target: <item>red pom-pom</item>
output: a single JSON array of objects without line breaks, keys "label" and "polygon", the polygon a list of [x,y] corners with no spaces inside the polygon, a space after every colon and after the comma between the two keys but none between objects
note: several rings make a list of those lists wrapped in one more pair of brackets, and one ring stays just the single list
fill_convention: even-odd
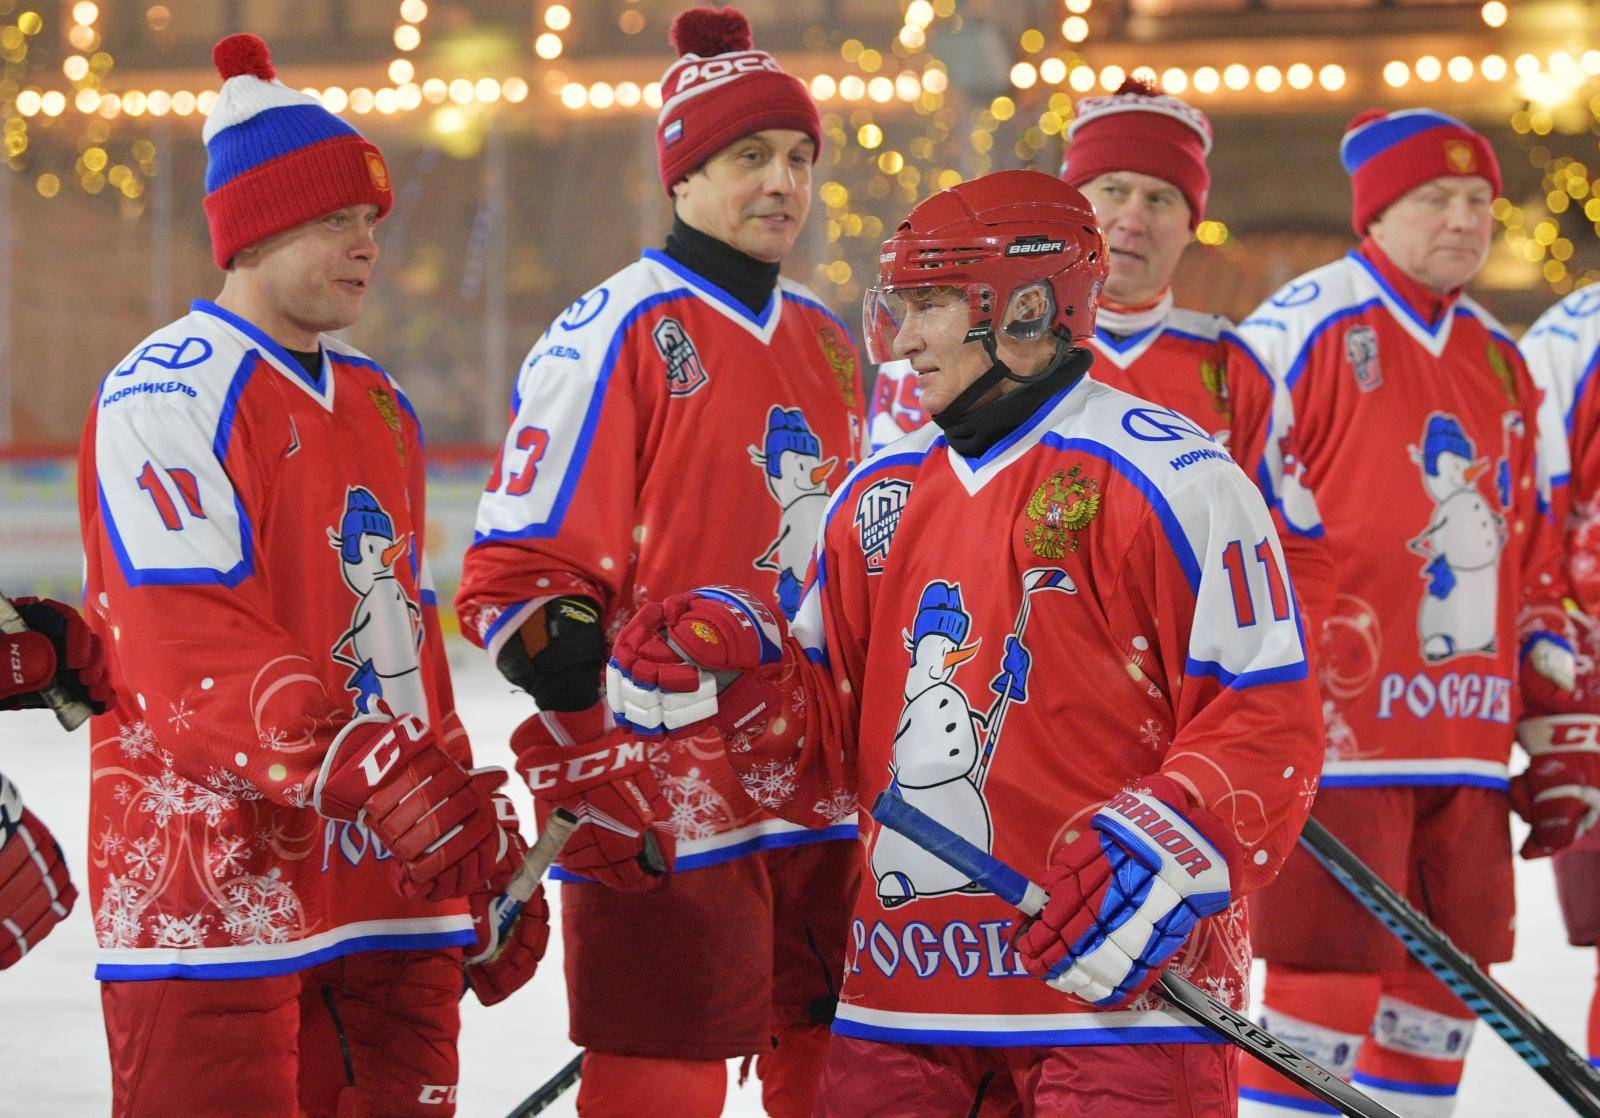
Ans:
[{"label": "red pom-pom", "polygon": [[1366,110],[1355,117],[1344,127],[1347,133],[1373,121],[1380,119],[1388,115],[1388,110],[1374,108]]},{"label": "red pom-pom", "polygon": [[730,6],[721,8],[699,7],[685,10],[673,21],[669,33],[669,40],[680,56],[688,54],[706,57],[732,52],[752,49],[753,41],[750,25],[744,14],[737,9]]},{"label": "red pom-pom", "polygon": [[249,74],[264,80],[272,80],[276,75],[267,45],[260,37],[247,33],[242,33],[229,36],[218,42],[213,49],[213,60],[217,70],[224,80],[237,76]]},{"label": "red pom-pom", "polygon": [[1149,80],[1140,77],[1128,76],[1116,91],[1117,95],[1133,94],[1143,96],[1152,97],[1159,96],[1159,92]]}]

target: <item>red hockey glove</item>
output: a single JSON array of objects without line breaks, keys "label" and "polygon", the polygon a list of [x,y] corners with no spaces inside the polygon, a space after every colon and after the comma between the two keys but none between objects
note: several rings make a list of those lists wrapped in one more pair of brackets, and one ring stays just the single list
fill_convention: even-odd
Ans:
[{"label": "red hockey glove", "polygon": [[1523,719],[1517,725],[1517,736],[1530,758],[1528,768],[1511,780],[1511,807],[1533,828],[1520,851],[1523,858],[1539,858],[1563,849],[1591,828],[1600,816],[1600,717],[1583,713]]},{"label": "red hockey glove", "polygon": [[516,869],[506,831],[499,824],[494,792],[508,775],[500,768],[467,771],[442,750],[431,730],[410,714],[391,719],[375,716],[358,719],[344,728],[329,749],[314,791],[313,806],[323,817],[364,823],[396,857],[397,888],[404,895],[435,900],[467,895],[478,890],[500,891]]},{"label": "red hockey glove", "polygon": [[512,735],[511,746],[535,799],[537,822],[542,827],[553,808],[565,807],[578,817],[581,824],[568,840],[558,860],[565,870],[622,891],[645,891],[658,886],[675,862],[675,837],[669,826],[671,811],[648,764],[646,743],[611,724],[598,704],[586,711],[573,713],[542,712],[527,720]]},{"label": "red hockey glove", "polygon": [[499,929],[498,894],[485,891],[473,894],[470,900],[474,929],[479,934],[464,963],[466,977],[481,1004],[489,1006],[504,1000],[532,979],[548,946],[550,914],[544,891],[540,885],[506,930]]},{"label": "red hockey glove", "polygon": [[1121,1005],[1154,983],[1163,964],[1184,944],[1198,920],[1226,908],[1232,899],[1227,850],[1237,855],[1238,846],[1210,812],[1188,808],[1182,813],[1167,802],[1188,803],[1175,784],[1164,778],[1151,778],[1144,789],[1120,792],[1092,816],[1089,830],[1055,850],[1043,885],[1051,897],[1037,918],[1017,938],[1017,948],[1026,969],[1055,988],[1104,1009]]},{"label": "red hockey glove", "polygon": [[0,634],[0,710],[39,708],[47,705],[39,690],[54,679],[69,697],[87,703],[96,714],[104,713],[115,699],[100,641],[75,610],[61,602],[24,597],[12,601],[31,631],[14,634]]},{"label": "red hockey glove", "polygon": [[14,965],[70,913],[77,896],[58,843],[37,817],[24,807],[16,787],[0,775],[0,971]]},{"label": "red hockey glove", "polygon": [[727,736],[746,728],[776,705],[776,694],[753,669],[780,662],[786,630],[778,615],[763,601],[731,587],[706,587],[643,606],[618,635],[607,670],[607,700],[619,723],[645,735],[695,731],[710,720]]}]

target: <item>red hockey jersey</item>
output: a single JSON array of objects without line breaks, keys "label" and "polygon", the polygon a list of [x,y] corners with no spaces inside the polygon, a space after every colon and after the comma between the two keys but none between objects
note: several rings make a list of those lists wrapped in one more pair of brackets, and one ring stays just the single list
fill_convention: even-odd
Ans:
[{"label": "red hockey jersey", "polygon": [[322,375],[315,379],[259,328],[219,307],[197,299],[189,314],[147,338],[103,381],[81,444],[79,507],[87,560],[86,615],[104,643],[118,691],[117,708],[91,722],[90,873],[101,979],[242,978],[295,971],[355,950],[407,950],[473,942],[465,904],[404,900],[392,885],[387,850],[360,824],[325,821],[306,805],[329,743],[341,725],[379,700],[427,719],[459,761],[471,764],[466,737],[455,714],[427,563],[423,448],[420,427],[408,401],[381,367],[333,338],[322,337]]},{"label": "red hockey jersey", "polygon": [[[1250,956],[1242,896],[1273,880],[1296,837],[1315,793],[1323,743],[1317,706],[1276,535],[1261,495],[1216,443],[1180,414],[1081,377],[978,459],[962,458],[930,424],[870,457],[830,502],[816,565],[775,682],[789,704],[761,730],[729,744],[747,788],[790,818],[816,826],[893,785],[906,800],[1019,870],[1036,876],[1107,798],[1145,775],[1169,775],[1233,829],[1245,852],[1233,876],[1236,904],[1200,925],[1173,965],[1237,1008],[1245,1005]],[[902,1042],[1001,1045],[1214,1042],[1216,1038],[1147,994],[1122,1010],[1098,1011],[1027,976],[1007,947],[1016,911],[891,832],[867,832],[869,875],[858,898],[835,1032]]]},{"label": "red hockey jersey", "polygon": [[[861,456],[864,411],[856,353],[844,325],[804,287],[782,278],[762,314],[753,314],[729,294],[661,252],[647,249],[642,258],[579,299],[538,339],[519,372],[504,450],[483,497],[457,600],[463,632],[494,654],[532,611],[553,595],[582,594],[599,601],[612,636],[642,603],[711,582],[742,587],[794,614],[826,501]],[[673,810],[679,871],[709,865],[765,847],[856,836],[852,818],[820,833],[796,827],[763,811],[744,794],[714,741],[652,742],[650,758]]]},{"label": "red hockey jersey", "polygon": [[1540,626],[1562,629],[1562,587],[1554,527],[1540,491],[1537,457],[1539,395],[1515,343],[1483,309],[1465,295],[1448,302],[1430,322],[1378,265],[1375,247],[1348,256],[1289,283],[1242,324],[1241,332],[1291,397],[1302,465],[1321,512],[1335,568],[1337,603],[1323,631],[1321,672],[1329,739],[1323,785],[1468,784],[1504,789],[1520,699],[1516,685],[1521,645]]}]

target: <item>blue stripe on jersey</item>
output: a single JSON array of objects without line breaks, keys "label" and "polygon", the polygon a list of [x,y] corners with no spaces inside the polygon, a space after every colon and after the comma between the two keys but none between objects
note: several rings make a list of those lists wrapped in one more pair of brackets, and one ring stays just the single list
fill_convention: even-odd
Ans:
[{"label": "blue stripe on jersey", "polygon": [[1158,323],[1140,331],[1126,336],[1120,340],[1100,327],[1096,326],[1096,341],[1119,354],[1124,354],[1133,349],[1154,333],[1160,331],[1164,323]]},{"label": "blue stripe on jersey", "polygon": [[1239,1099],[1309,1114],[1330,1115],[1339,1115],[1339,1110],[1316,1099],[1294,1096],[1247,1087],[1239,1087]]},{"label": "blue stripe on jersey", "polygon": [[489,541],[554,537],[558,534],[584,468],[603,406],[606,391],[627,333],[644,314],[663,304],[696,296],[688,288],[679,288],[649,296],[634,306],[617,326],[608,345],[575,446],[549,517],[545,520],[512,530],[497,529],[474,535],[474,545]]},{"label": "blue stripe on jersey", "polygon": [[[856,841],[859,837],[859,826],[851,822],[814,830],[781,831],[757,836],[729,846],[704,850],[675,857],[673,872],[683,872],[719,865],[747,855],[765,850],[786,848],[832,841]],[[547,876],[561,882],[592,883],[592,879],[570,872],[558,864],[551,867]]]},{"label": "blue stripe on jersey", "polygon": [[1509,779],[1480,773],[1431,771],[1410,773],[1402,772],[1347,774],[1323,773],[1319,787],[1328,788],[1382,787],[1393,786],[1464,786],[1481,787],[1503,792],[1509,789]]},{"label": "blue stripe on jersey", "polygon": [[784,299],[815,310],[823,314],[832,321],[844,332],[846,337],[854,346],[855,338],[849,327],[830,308],[819,302],[794,292],[782,291],[782,295]]},{"label": "blue stripe on jersey", "polygon": [[209,161],[205,183],[206,193],[211,193],[240,175],[260,166],[318,143],[340,136],[359,136],[354,128],[318,104],[294,104],[266,109],[239,123],[218,131],[206,145]]},{"label": "blue stripe on jersey", "polygon": [[1315,325],[1307,335],[1289,369],[1285,379],[1285,387],[1292,390],[1303,373],[1308,362],[1311,349],[1322,333],[1344,319],[1364,313],[1373,308],[1382,306],[1382,300],[1375,297],[1359,304],[1335,310]]},{"label": "blue stripe on jersey", "polygon": [[1046,432],[1039,444],[1063,451],[1080,451],[1106,461],[1144,496],[1156,514],[1193,592],[1198,593],[1201,580],[1201,568],[1190,543],[1166,497],[1154,483],[1128,459],[1106,444],[1085,438],[1066,439],[1054,432]]},{"label": "blue stripe on jersey", "polygon": [[1215,661],[1201,661],[1189,656],[1186,661],[1185,674],[1189,676],[1214,676],[1222,686],[1232,690],[1243,690],[1250,687],[1304,679],[1308,673],[1308,666],[1302,654],[1302,659],[1292,664],[1238,674],[1230,673]]},{"label": "blue stripe on jersey", "polygon": [[1346,172],[1352,174],[1368,161],[1407,139],[1424,131],[1440,127],[1467,128],[1461,122],[1443,114],[1427,110],[1398,111],[1370,122],[1346,134],[1340,145],[1340,158]]},{"label": "blue stripe on jersey", "polygon": [[1582,400],[1597,367],[1600,367],[1600,346],[1596,346],[1584,366],[1584,372],[1575,384],[1572,399],[1565,416],[1565,426],[1568,436],[1572,433],[1575,411]]},{"label": "blue stripe on jersey", "polygon": [[1193,1043],[1219,1045],[1225,1043],[1217,1034],[1198,1026],[1164,1026],[1052,1029],[1002,1031],[918,1028],[877,1025],[835,1017],[831,1031],[844,1037],[908,1044],[943,1044],[984,1047],[1059,1046]]},{"label": "blue stripe on jersey", "polygon": [[[138,569],[127,550],[102,486],[97,483],[97,498],[107,536],[128,586],[214,584],[232,588],[253,574],[253,530],[247,513],[236,491],[233,495],[240,534],[240,562],[225,572],[206,567]],[[213,454],[226,472],[226,457],[239,400],[260,359],[258,354],[247,352],[234,373],[224,399],[212,445]]]},{"label": "blue stripe on jersey", "polygon": [[350,938],[301,955],[243,962],[178,962],[158,964],[101,963],[96,966],[94,976],[97,981],[130,981],[175,978],[200,979],[233,979],[267,977],[300,971],[359,951],[396,950],[410,951],[469,945],[475,942],[477,936],[470,928],[439,932],[377,934]]},{"label": "blue stripe on jersey", "polygon": [[643,251],[642,257],[662,266],[681,278],[697,291],[712,298],[729,310],[761,329],[765,329],[770,322],[778,304],[778,292],[775,288],[768,302],[759,315],[754,314],[747,306],[722,288],[658,250],[652,248]]},{"label": "blue stripe on jersey", "polygon": [[[976,473],[1025,439],[1052,415],[1063,400],[1081,386],[1090,382],[1088,377],[1081,375],[1037,408],[1033,415],[1020,426],[991,447],[976,459],[961,458]],[[945,443],[945,438],[941,435],[933,445]],[[952,446],[950,453],[957,453]]]},{"label": "blue stripe on jersey", "polygon": [[288,374],[295,377],[304,383],[320,398],[325,398],[326,388],[310,376],[299,363],[278,343],[251,322],[204,299],[194,299],[191,303],[191,311],[210,315],[222,320],[248,337],[276,360]]},{"label": "blue stripe on jersey", "polygon": [[[1357,251],[1352,250],[1347,253],[1347,257],[1364,270],[1372,281],[1384,291],[1395,305],[1402,310],[1408,319],[1430,337],[1436,338],[1447,322],[1452,318],[1453,314],[1441,315],[1438,323],[1430,324],[1422,318],[1400,294],[1389,283],[1371,263]],[[1458,307],[1455,312],[1469,314]]]}]

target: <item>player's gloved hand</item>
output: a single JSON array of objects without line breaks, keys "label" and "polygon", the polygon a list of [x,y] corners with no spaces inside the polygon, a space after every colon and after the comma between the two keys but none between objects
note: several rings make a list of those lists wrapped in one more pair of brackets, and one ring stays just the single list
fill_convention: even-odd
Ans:
[{"label": "player's gloved hand", "polygon": [[578,596],[563,596],[550,599],[532,613],[498,650],[495,664],[508,681],[530,693],[541,711],[582,711],[599,702],[606,658],[605,641],[599,606],[592,598]]},{"label": "player's gloved hand", "polygon": [[607,670],[607,702],[620,723],[648,736],[695,729],[710,720],[726,735],[745,728],[775,706],[775,694],[752,669],[780,662],[786,629],[776,612],[758,598],[731,587],[706,587],[643,606],[618,635]]},{"label": "player's gloved hand", "polygon": [[1570,713],[1580,709],[1582,704],[1576,691],[1577,663],[1569,633],[1554,633],[1539,629],[1523,637],[1518,684],[1525,708],[1540,714]]},{"label": "player's gloved hand", "polygon": [[467,895],[480,890],[500,891],[515,871],[508,834],[500,824],[494,791],[506,780],[506,771],[496,768],[467,771],[441,748],[434,733],[412,714],[391,718],[370,715],[353,721],[342,730],[329,749],[314,790],[313,808],[326,818],[360,822],[367,826],[393,854],[401,894],[435,900]]},{"label": "player's gloved hand", "polygon": [[4,776],[0,776],[0,971],[15,964],[69,914],[77,897],[59,844],[33,813],[24,807],[19,791]]},{"label": "player's gloved hand", "polygon": [[[507,925],[504,914],[513,899],[499,891],[481,890],[470,895],[469,901],[476,941],[467,951],[462,968],[481,1004],[488,1006],[502,1001],[531,980],[545,952],[549,936],[549,910],[541,885]],[[516,811],[509,798],[498,792],[494,793],[501,828],[506,831],[510,847],[506,860],[515,867],[521,867],[529,847],[519,832]]]},{"label": "player's gloved hand", "polygon": [[1188,803],[1176,784],[1156,776],[1144,782],[1144,789],[1119,792],[1091,818],[1090,830],[1056,850],[1043,885],[1051,897],[1037,919],[1026,926],[1017,939],[1017,949],[1027,970],[1056,988],[1102,1008],[1120,1005],[1153,983],[1162,965],[1180,948],[1198,921],[1227,907],[1231,899],[1229,859],[1225,848],[1236,855],[1239,847],[1216,818],[1203,810],[1178,810],[1171,803]]},{"label": "player's gloved hand", "polygon": [[622,891],[645,891],[658,886],[675,863],[675,837],[669,826],[671,811],[648,764],[646,743],[613,724],[599,704],[586,711],[571,713],[542,712],[524,722],[512,735],[511,746],[535,799],[538,826],[542,827],[553,809],[565,806],[580,821],[558,859],[565,870]]},{"label": "player's gloved hand", "polygon": [[1031,667],[1031,653],[1014,634],[1006,638],[1001,670],[989,686],[998,695],[1009,694],[1012,700],[1025,703],[1027,697],[1027,682]]},{"label": "player's gloved hand", "polygon": [[1600,717],[1587,714],[1565,714],[1523,719],[1517,725],[1518,739],[1530,756],[1528,768],[1511,780],[1511,806],[1532,828],[1519,853],[1526,859],[1547,856],[1571,844],[1600,820]]},{"label": "player's gloved hand", "polygon": [[70,698],[85,702],[97,714],[104,713],[115,700],[101,643],[73,607],[52,600],[23,597],[12,600],[30,631],[14,634],[0,634],[0,710],[46,707],[40,688],[55,680]]}]

